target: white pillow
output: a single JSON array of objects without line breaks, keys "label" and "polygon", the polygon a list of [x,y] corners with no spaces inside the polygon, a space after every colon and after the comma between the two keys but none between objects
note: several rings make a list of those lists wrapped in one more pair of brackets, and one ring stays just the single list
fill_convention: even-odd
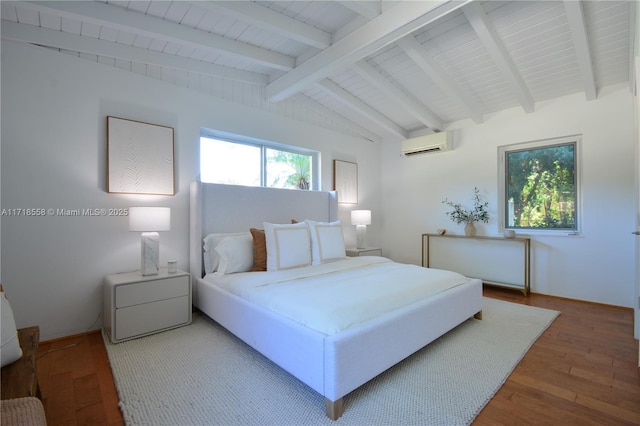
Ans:
[{"label": "white pillow", "polygon": [[312,264],[311,249],[311,239],[308,225],[304,222],[293,224],[285,224],[279,225],[264,222],[264,226],[266,246],[267,250],[267,271],[274,271],[294,268],[308,266]]},{"label": "white pillow", "polygon": [[253,239],[250,233],[249,235],[234,236],[226,237],[222,239],[215,249],[219,256],[219,262],[216,274],[228,274],[240,272],[246,272],[250,271],[254,263],[253,248]]},{"label": "white pillow", "polygon": [[5,296],[4,292],[0,292],[1,306],[0,304],[1,316],[0,353],[0,359],[2,367],[16,361],[21,358],[22,352],[17,335],[17,331],[14,316],[10,305]]},{"label": "white pillow", "polygon": [[204,249],[203,259],[205,274],[215,272],[218,268],[220,258],[218,253],[215,250],[218,244],[226,237],[234,237],[246,235],[252,235],[248,232],[240,232],[238,233],[213,233],[206,236],[203,241],[203,251]]},{"label": "white pillow", "polygon": [[315,265],[344,258],[346,257],[344,239],[342,226],[340,221],[330,222],[319,222],[308,220],[304,220],[309,226],[311,236],[312,250],[312,263]]}]

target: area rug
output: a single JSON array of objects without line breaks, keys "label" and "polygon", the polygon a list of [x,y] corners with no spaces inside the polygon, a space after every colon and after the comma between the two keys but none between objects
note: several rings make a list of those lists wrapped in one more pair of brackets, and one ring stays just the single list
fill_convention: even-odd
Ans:
[{"label": "area rug", "polygon": [[323,397],[284,371],[202,314],[194,314],[192,325],[113,345],[105,337],[105,343],[119,396],[122,413],[127,425],[431,425],[465,425],[470,423],[497,391],[534,342],[553,321],[559,312],[485,298],[483,302],[483,320],[469,319],[458,327],[351,393],[344,398],[344,413],[335,423],[325,416]]}]

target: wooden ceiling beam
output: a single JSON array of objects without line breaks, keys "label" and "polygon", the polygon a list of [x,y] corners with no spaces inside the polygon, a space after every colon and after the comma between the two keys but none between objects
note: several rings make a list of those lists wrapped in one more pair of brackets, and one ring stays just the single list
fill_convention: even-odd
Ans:
[{"label": "wooden ceiling beam", "polygon": [[351,65],[378,50],[464,5],[467,1],[461,1],[439,0],[441,1],[412,1],[400,2],[388,10],[360,27],[319,53],[277,79],[267,86],[267,100],[274,102],[280,101],[333,74]]},{"label": "wooden ceiling beam", "polygon": [[400,39],[397,43],[403,50],[416,64],[424,73],[426,77],[434,81],[443,91],[456,100],[466,109],[473,120],[477,123],[481,123],[483,120],[482,110],[479,104],[466,94],[436,61],[431,57],[417,40],[411,34],[407,37]]},{"label": "wooden ceiling beam", "polygon": [[433,129],[443,130],[443,121],[427,108],[427,107],[405,93],[398,87],[393,84],[390,80],[386,78],[364,60],[353,65],[352,69],[360,76],[393,101],[401,108],[427,126]]},{"label": "wooden ceiling beam", "polygon": [[4,21],[0,27],[2,38],[22,42],[117,59],[174,69],[258,85],[265,87],[269,79],[266,75],[252,72],[234,69],[174,55],[167,55],[156,51],[119,44],[112,42],[24,24],[20,24],[8,21]]},{"label": "wooden ceiling beam", "polygon": [[382,130],[404,138],[408,138],[408,132],[403,128],[385,116],[362,101],[349,93],[341,87],[329,79],[324,79],[316,84],[333,97],[344,105],[350,108],[359,115],[367,120],[374,126]]},{"label": "wooden ceiling beam", "polygon": [[564,5],[576,53],[578,65],[582,78],[587,100],[593,100],[597,98],[597,93],[590,49],[585,26],[582,3],[578,1],[572,1],[564,0]]},{"label": "wooden ceiling beam", "polygon": [[380,15],[382,11],[380,2],[352,1],[354,0],[342,0],[337,2],[358,14],[370,20]]},{"label": "wooden ceiling beam", "polygon": [[331,42],[331,34],[322,30],[289,17],[268,8],[252,2],[244,1],[206,1],[204,2],[196,2],[195,5],[206,10],[210,10],[230,16],[282,36],[319,49],[324,49],[330,46]]},{"label": "wooden ceiling beam", "polygon": [[302,93],[298,93],[290,98],[316,111],[329,119],[338,123],[353,132],[368,140],[376,143],[381,142],[381,136],[365,128],[359,124],[337,113]]},{"label": "wooden ceiling beam", "polygon": [[505,47],[486,14],[478,2],[472,2],[462,8],[463,12],[500,71],[525,112],[530,113],[534,111],[534,101],[528,89]]},{"label": "wooden ceiling beam", "polygon": [[293,69],[295,65],[295,58],[252,45],[188,27],[151,16],[102,3],[81,1],[77,2],[61,2],[36,1],[20,3],[29,7],[39,11],[52,11],[63,16],[81,20],[95,24],[143,35],[154,38],[199,48],[211,49],[219,52],[246,60],[271,68],[287,71]]}]

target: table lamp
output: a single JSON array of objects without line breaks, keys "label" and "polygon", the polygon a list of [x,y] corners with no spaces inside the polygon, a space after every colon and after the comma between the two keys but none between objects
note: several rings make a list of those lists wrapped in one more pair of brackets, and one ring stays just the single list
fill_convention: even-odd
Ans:
[{"label": "table lamp", "polygon": [[170,208],[166,207],[131,207],[129,210],[129,230],[141,232],[141,271],[143,276],[158,274],[159,266],[159,236],[158,231],[170,231]]},{"label": "table lamp", "polygon": [[356,231],[357,249],[366,248],[366,227],[371,224],[371,210],[352,210],[351,213],[351,223],[356,226]]}]

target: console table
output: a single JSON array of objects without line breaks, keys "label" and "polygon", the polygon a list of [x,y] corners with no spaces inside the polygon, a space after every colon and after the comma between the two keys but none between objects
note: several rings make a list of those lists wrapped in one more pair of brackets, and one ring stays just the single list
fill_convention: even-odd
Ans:
[{"label": "console table", "polygon": [[460,235],[427,234],[422,234],[422,266],[440,269],[445,269],[460,273],[466,276],[480,279],[487,284],[519,290],[526,296],[530,290],[530,238],[519,237],[515,238],[480,236],[469,237]]}]

